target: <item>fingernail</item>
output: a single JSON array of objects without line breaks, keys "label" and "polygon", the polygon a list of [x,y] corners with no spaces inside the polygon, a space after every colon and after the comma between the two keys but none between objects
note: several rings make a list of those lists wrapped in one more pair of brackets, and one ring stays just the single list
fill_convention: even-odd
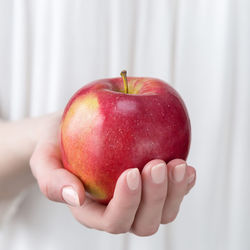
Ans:
[{"label": "fingernail", "polygon": [[181,182],[184,178],[186,170],[186,163],[185,163],[178,165],[174,168],[173,175],[175,181],[177,182]]},{"label": "fingernail", "polygon": [[161,164],[156,165],[151,168],[151,176],[154,183],[159,184],[163,182],[165,178],[166,170],[166,165],[163,163],[159,163]]},{"label": "fingernail", "polygon": [[71,187],[64,187],[62,191],[62,196],[65,202],[72,206],[80,206],[79,196],[78,195],[76,191]]},{"label": "fingernail", "polygon": [[193,174],[189,176],[188,179],[188,184],[192,183],[195,177],[195,174]]},{"label": "fingernail", "polygon": [[130,190],[136,190],[138,188],[139,184],[139,170],[137,168],[133,168],[135,169],[130,170],[127,175],[127,183]]}]

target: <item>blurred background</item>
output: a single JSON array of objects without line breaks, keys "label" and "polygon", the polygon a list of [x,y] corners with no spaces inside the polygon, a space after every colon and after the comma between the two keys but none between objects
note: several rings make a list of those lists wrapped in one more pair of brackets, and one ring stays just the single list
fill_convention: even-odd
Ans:
[{"label": "blurred background", "polygon": [[23,191],[11,204],[1,212],[4,219],[0,226],[0,249],[16,250],[93,249],[112,250],[164,249],[177,250],[250,250],[250,166],[249,162],[250,144],[250,1],[246,0],[125,0],[0,0],[0,117],[9,120],[15,120],[31,116],[36,116],[63,109],[71,95],[84,84],[99,78],[118,77],[121,70],[127,69],[129,76],[147,76],[161,78],[176,88],[183,98],[190,114],[192,129],[192,142],[188,162],[197,169],[197,182],[195,187],[185,199],[177,219],[171,224],[162,226],[154,236],[142,238],[130,234],[120,235],[113,235],[85,228],[74,220],[66,206],[48,201],[41,195],[36,186]]}]

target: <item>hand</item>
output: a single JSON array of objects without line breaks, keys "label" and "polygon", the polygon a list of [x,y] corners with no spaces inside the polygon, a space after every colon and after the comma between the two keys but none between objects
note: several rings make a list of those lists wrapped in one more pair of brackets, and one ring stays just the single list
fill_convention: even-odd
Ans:
[{"label": "hand", "polygon": [[122,173],[117,182],[113,198],[107,206],[98,203],[90,199],[85,192],[84,187],[81,181],[62,166],[58,142],[58,132],[60,120],[60,114],[50,116],[46,132],[41,138],[35,149],[30,161],[32,172],[38,182],[40,189],[45,196],[51,200],[68,204],[74,217],[82,224],[90,228],[101,230],[114,234],[130,232],[140,236],[148,236],[154,234],[158,229],[160,224],[166,224],[173,221],[177,215],[184,196],[194,185],[196,177],[196,173],[194,168],[187,165],[185,161],[178,159],[171,161],[167,164],[163,161],[159,159],[152,160],[145,165],[141,174],[137,168],[127,170]]}]

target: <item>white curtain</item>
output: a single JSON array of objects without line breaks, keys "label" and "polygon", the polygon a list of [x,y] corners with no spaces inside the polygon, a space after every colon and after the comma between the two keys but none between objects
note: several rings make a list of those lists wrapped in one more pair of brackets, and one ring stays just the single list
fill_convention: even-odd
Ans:
[{"label": "white curtain", "polygon": [[168,249],[175,250],[246,250],[250,249],[250,166],[248,158],[250,152],[250,1],[246,0],[125,0],[0,0],[0,113],[3,118],[15,120],[23,117],[40,115],[63,108],[72,94],[83,85],[97,78],[117,77],[122,69],[127,69],[129,74],[135,76],[151,76],[161,78],[171,84],[179,91],[186,103],[190,115],[192,127],[192,143],[188,162],[197,168],[197,182],[193,191],[185,199],[175,223],[161,227],[156,235],[146,238],[137,237],[130,234],[120,235],[112,235],[87,229],[75,222],[65,206],[47,201],[39,192],[36,186],[26,191],[17,208],[11,215],[6,223],[0,227],[0,249],[17,250],[83,249],[108,250]]}]

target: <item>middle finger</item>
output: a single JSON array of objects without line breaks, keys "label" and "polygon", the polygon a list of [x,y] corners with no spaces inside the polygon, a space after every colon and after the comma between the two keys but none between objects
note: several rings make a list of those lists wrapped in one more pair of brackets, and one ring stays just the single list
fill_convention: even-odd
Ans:
[{"label": "middle finger", "polygon": [[167,168],[165,162],[157,159],[150,162],[146,164],[142,172],[142,196],[140,204],[136,214],[132,229],[132,232],[138,235],[142,236],[146,236],[154,234],[158,229],[161,221],[162,211],[166,197],[168,184],[167,181]]}]

